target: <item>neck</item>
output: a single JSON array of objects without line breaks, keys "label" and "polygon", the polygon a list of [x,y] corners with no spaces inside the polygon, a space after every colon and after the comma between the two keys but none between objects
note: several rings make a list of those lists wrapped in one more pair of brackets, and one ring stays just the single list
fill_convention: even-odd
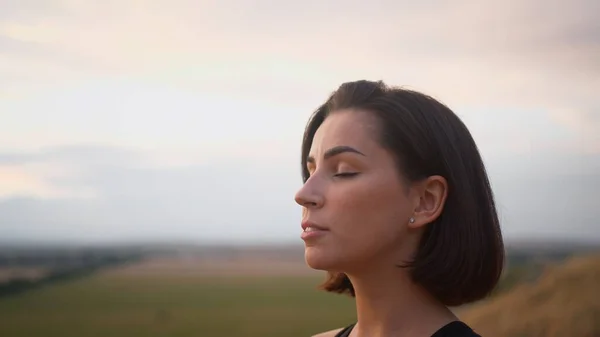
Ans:
[{"label": "neck", "polygon": [[377,271],[371,271],[349,276],[355,291],[358,322],[353,330],[352,337],[359,337],[368,336],[372,337],[395,336],[417,337],[430,336],[443,326],[457,319],[451,311],[432,297],[422,288],[411,281],[406,270],[398,268]]}]

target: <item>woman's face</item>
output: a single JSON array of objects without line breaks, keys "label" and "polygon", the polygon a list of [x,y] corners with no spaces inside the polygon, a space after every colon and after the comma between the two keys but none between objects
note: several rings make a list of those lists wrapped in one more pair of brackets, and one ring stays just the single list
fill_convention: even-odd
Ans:
[{"label": "woman's face", "polygon": [[364,112],[343,110],[330,114],[316,132],[309,154],[307,167],[311,176],[295,196],[296,202],[303,207],[303,227],[310,227],[301,234],[305,244],[305,256],[307,264],[314,269],[347,272],[373,267],[382,263],[394,266],[413,249],[417,241],[412,239],[408,224],[416,205],[410,188],[403,182],[394,157],[377,142],[378,127],[375,118]]}]

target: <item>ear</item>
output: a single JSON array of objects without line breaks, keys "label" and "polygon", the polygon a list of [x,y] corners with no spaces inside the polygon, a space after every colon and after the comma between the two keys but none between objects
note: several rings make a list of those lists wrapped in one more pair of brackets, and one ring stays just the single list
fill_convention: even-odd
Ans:
[{"label": "ear", "polygon": [[421,227],[434,221],[439,217],[443,210],[446,200],[448,192],[448,187],[447,180],[441,176],[437,175],[435,176],[431,176],[418,183],[417,190],[418,194],[417,195],[418,199],[412,217],[414,221],[410,220],[408,226],[411,228],[416,228]]}]

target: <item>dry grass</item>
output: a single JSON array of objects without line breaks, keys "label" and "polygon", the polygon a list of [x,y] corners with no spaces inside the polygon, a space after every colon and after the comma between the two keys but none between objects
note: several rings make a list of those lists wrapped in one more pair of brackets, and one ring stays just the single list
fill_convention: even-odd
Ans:
[{"label": "dry grass", "polygon": [[196,256],[153,258],[134,264],[108,269],[100,273],[112,276],[141,276],[156,277],[162,275],[176,275],[180,277],[204,277],[208,276],[227,277],[242,276],[246,278],[255,276],[259,277],[274,276],[315,276],[323,274],[309,268],[302,259],[291,259],[274,256],[249,256],[221,257],[221,258],[212,257],[206,258]]},{"label": "dry grass", "polygon": [[482,335],[488,337],[556,337],[560,336],[583,337],[595,337],[600,336],[600,255],[576,257],[560,265],[554,266],[545,271],[537,282],[530,284],[523,284],[510,291],[484,303],[479,304],[460,312],[460,317]]},{"label": "dry grass", "polygon": [[16,279],[31,280],[37,280],[47,275],[48,271],[46,268],[28,267],[4,267],[0,269],[0,284],[6,282]]}]

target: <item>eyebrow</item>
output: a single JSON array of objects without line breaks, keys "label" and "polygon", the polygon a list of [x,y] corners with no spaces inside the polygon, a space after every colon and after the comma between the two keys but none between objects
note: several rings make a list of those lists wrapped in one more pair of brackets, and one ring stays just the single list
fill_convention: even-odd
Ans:
[{"label": "eyebrow", "polygon": [[[337,155],[344,153],[353,153],[358,154],[363,156],[367,156],[366,155],[354,148],[349,146],[337,146],[328,150],[324,153],[323,158],[326,160]],[[312,156],[308,156],[307,159],[307,163],[314,163],[315,161],[314,157]]]}]

